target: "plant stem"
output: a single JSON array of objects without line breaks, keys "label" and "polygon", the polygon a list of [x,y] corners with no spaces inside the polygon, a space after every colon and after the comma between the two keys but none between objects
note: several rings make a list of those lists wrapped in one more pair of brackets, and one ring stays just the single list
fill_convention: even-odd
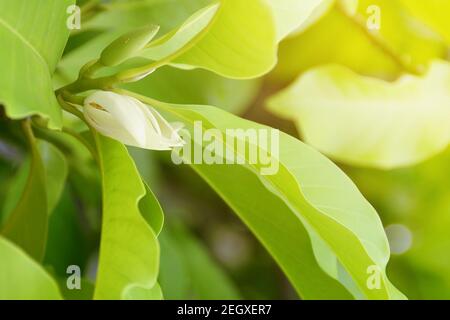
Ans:
[{"label": "plant stem", "polygon": [[75,107],[69,103],[64,100],[61,94],[60,93],[57,97],[57,99],[62,108],[66,111],[74,115],[80,119],[80,120],[84,121],[84,117],[82,113]]},{"label": "plant stem", "polygon": [[97,151],[84,137],[77,132],[69,128],[65,127],[63,127],[62,131],[67,134],[71,136],[77,140],[86,147],[91,154],[94,159],[98,164],[99,160],[97,152]]},{"label": "plant stem", "polygon": [[22,121],[22,127],[24,131],[28,141],[31,146],[34,143],[35,139],[35,138],[31,125],[31,120],[32,119],[28,118]]},{"label": "plant stem", "polygon": [[83,66],[80,70],[78,79],[89,78],[93,76],[97,70],[98,70],[104,66],[99,62],[99,59],[94,59]]}]

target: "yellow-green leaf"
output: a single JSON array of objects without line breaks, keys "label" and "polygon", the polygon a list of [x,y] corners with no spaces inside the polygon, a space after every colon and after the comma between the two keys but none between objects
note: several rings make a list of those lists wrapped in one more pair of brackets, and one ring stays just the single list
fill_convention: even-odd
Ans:
[{"label": "yellow-green leaf", "polygon": [[304,23],[305,23],[312,14],[314,10],[328,0],[266,0],[273,12],[277,29],[277,39],[280,41],[287,36],[293,31],[297,29]]},{"label": "yellow-green leaf", "polygon": [[4,238],[0,236],[0,300],[30,300],[34,299],[45,300],[57,300],[61,299],[61,295],[59,291],[57,283],[50,277],[43,268],[18,247]]},{"label": "yellow-green leaf", "polygon": [[45,170],[44,164],[38,148],[29,123],[24,125],[29,141],[29,145],[31,157],[31,164],[26,182],[20,197],[11,213],[6,212],[7,218],[0,233],[5,237],[9,239],[18,245],[32,257],[39,262],[44,256],[47,236],[48,222],[48,209]]},{"label": "yellow-green leaf", "polygon": [[[210,164],[194,165],[195,169],[209,182],[250,227],[272,253],[291,279],[296,279],[294,284],[301,294],[303,289],[309,296],[319,295],[316,281],[326,281],[327,276],[313,277],[302,277],[298,270],[299,266],[296,261],[304,261],[303,269],[320,275],[315,261],[307,250],[300,250],[298,257],[288,248],[295,247],[308,248],[309,244],[305,240],[307,234],[311,240],[315,258],[319,260],[319,265],[323,268],[326,260],[345,272],[333,272],[324,268],[326,273],[337,280],[349,290],[356,288],[358,295],[371,299],[398,299],[404,297],[388,280],[385,270],[389,257],[389,249],[387,239],[380,220],[372,206],[367,202],[354,185],[333,163],[316,151],[290,136],[280,133],[279,140],[271,140],[274,145],[279,145],[279,152],[273,151],[268,141],[256,142],[247,135],[241,136],[231,135],[229,129],[254,130],[270,130],[270,128],[236,117],[213,107],[188,105],[171,105],[131,93],[128,93],[162,111],[169,113],[185,124],[192,137],[202,135],[195,129],[199,122],[202,130],[215,129],[219,130],[222,149],[218,156],[230,158],[227,152],[231,153],[234,159],[243,158],[246,163],[230,165]],[[259,154],[270,151],[271,167],[280,169],[265,175],[261,173],[261,168],[269,166],[261,161],[251,162],[249,153],[240,148],[236,148],[236,141],[244,144],[245,150],[256,149]],[[380,281],[376,290],[366,284],[370,277],[369,271],[375,268]],[[330,288],[329,297],[343,296],[342,288],[328,281]],[[231,181],[240,181],[239,188]],[[195,144],[203,142],[196,139]],[[246,196],[241,196],[245,190]],[[292,244],[294,238],[296,243]]]},{"label": "yellow-green leaf", "polygon": [[450,142],[450,64],[438,61],[434,63],[425,77],[405,76],[393,83],[361,76],[344,67],[336,66],[326,66],[312,70],[299,78],[294,84],[276,95],[269,100],[270,110],[276,114],[295,121],[307,142],[326,154],[338,160],[352,164],[382,168],[390,168],[415,164],[444,150]]},{"label": "yellow-green leaf", "polygon": [[146,190],[135,165],[127,150],[121,143],[96,134],[97,147],[99,152],[103,184],[103,212],[99,264],[94,299],[123,299],[127,297],[130,289],[136,286],[150,289],[155,286],[159,267],[159,245],[155,233],[139,211],[138,202],[146,195]]},{"label": "yellow-green leaf", "polygon": [[0,52],[0,68],[2,76],[0,78],[0,104],[4,105],[7,115],[15,120],[32,115],[39,115],[49,120],[49,128],[60,128],[62,122],[60,109],[53,92],[51,77],[69,36],[69,31],[66,25],[67,14],[66,10],[76,0],[0,0],[0,37],[3,48]]}]

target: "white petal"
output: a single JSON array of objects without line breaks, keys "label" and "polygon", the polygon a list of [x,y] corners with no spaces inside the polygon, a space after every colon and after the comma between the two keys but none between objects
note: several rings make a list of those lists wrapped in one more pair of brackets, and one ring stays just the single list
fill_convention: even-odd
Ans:
[{"label": "white petal", "polygon": [[140,107],[136,104],[136,100],[129,97],[124,96],[111,92],[101,91],[97,91],[86,99],[85,104],[95,103],[105,109],[117,121],[118,125],[128,132],[133,139],[133,145],[140,147],[144,147],[146,144],[146,125],[145,116]]},{"label": "white petal", "polygon": [[185,143],[178,134],[178,130],[172,127],[167,120],[162,117],[154,108],[150,106],[146,106],[147,113],[149,117],[156,119],[158,123],[160,130],[160,136],[161,134],[160,140],[162,144],[170,147],[181,146]]},{"label": "white petal", "polygon": [[86,106],[84,110],[85,117],[89,124],[102,134],[109,137],[122,142],[128,145],[136,145],[135,140],[108,112],[104,111],[88,106]]},{"label": "white petal", "polygon": [[172,127],[156,110],[149,106],[132,97],[120,95],[112,92],[100,91],[96,91],[85,100],[85,105],[84,114],[89,124],[101,133],[129,145],[148,149],[159,150],[169,150],[175,147],[183,146],[184,142],[177,132],[181,129],[181,126]]},{"label": "white petal", "polygon": [[148,138],[146,148],[150,149],[161,150],[169,150],[176,146],[180,146],[181,139],[173,128],[171,128],[167,121],[158,113],[151,107],[142,103],[143,112],[146,114],[146,118],[148,122],[147,129],[147,136]]}]

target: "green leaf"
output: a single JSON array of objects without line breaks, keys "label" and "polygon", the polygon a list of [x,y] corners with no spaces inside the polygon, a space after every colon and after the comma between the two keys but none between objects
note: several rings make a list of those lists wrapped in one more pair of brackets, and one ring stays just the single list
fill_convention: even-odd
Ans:
[{"label": "green leaf", "polygon": [[424,77],[405,76],[393,83],[361,76],[343,67],[337,66],[320,67],[303,75],[291,86],[269,99],[270,110],[276,114],[295,121],[304,135],[307,142],[326,154],[338,160],[352,164],[382,168],[390,168],[418,163],[446,149],[450,141],[450,96],[449,92],[450,82],[450,64],[443,62],[435,62]]},{"label": "green leaf", "polygon": [[3,224],[17,205],[24,190],[26,185],[29,174],[30,161],[27,158],[17,171],[14,176],[9,183],[5,193],[5,198],[2,204],[1,217],[1,226]]},{"label": "green leaf", "polygon": [[275,20],[277,27],[277,39],[280,41],[292,32],[302,26],[319,6],[323,4],[327,0],[266,0],[270,6],[274,14]]},{"label": "green leaf", "polygon": [[0,53],[0,68],[2,72],[0,79],[0,104],[4,105],[7,115],[15,120],[32,115],[39,115],[49,120],[49,128],[61,128],[61,111],[53,92],[51,76],[62,53],[70,32],[66,26],[66,10],[69,5],[73,4],[75,0],[20,0],[14,1],[0,0],[0,39],[2,39],[2,49]]},{"label": "green leaf", "polygon": [[450,11],[450,2],[443,0],[429,0],[425,2],[416,0],[415,1],[407,0],[400,0],[403,5],[410,10],[411,13],[416,16],[438,33],[444,38],[447,44],[450,44],[450,23],[448,18],[448,14]]},{"label": "green leaf", "polygon": [[17,300],[46,299],[53,300],[62,299],[56,282],[47,274],[43,268],[27,255],[17,246],[0,236],[0,267],[0,300]]},{"label": "green leaf", "polygon": [[149,45],[141,54],[141,56],[157,61],[166,59],[182,51],[188,50],[188,45],[197,41],[211,28],[217,18],[220,5],[216,3],[201,9],[186,20],[181,26],[166,34]]},{"label": "green leaf", "polygon": [[164,214],[162,209],[156,197],[147,184],[144,182],[146,194],[139,203],[139,209],[142,215],[147,222],[151,227],[156,235],[157,236],[159,235],[163,227],[164,221]]},{"label": "green leaf", "polygon": [[127,297],[127,292],[136,286],[150,289],[155,286],[159,267],[159,245],[155,233],[143,217],[138,208],[138,203],[146,194],[146,190],[135,166],[125,147],[121,143],[96,134],[97,147],[99,152],[103,184],[103,217],[98,271],[94,299],[122,299]]},{"label": "green leaf", "polygon": [[[211,165],[193,165],[194,170],[216,191],[256,236],[283,270],[300,296],[304,299],[347,299],[351,298],[344,288],[322,271],[315,258],[307,232],[301,221],[278,196],[269,191],[261,182],[258,177],[245,167],[234,165],[215,166]],[[238,180],[240,187],[235,187]]]},{"label": "green leaf", "polygon": [[[247,152],[229,146],[237,139],[226,131],[234,128],[243,130],[254,129],[270,130],[270,128],[233,116],[218,109],[206,106],[189,106],[165,104],[152,99],[129,93],[154,107],[171,114],[186,125],[192,132],[195,121],[200,121],[202,129],[219,129],[222,135],[232,141],[225,143],[227,151],[232,153],[235,158],[244,157],[246,165],[242,167],[250,170],[261,183],[246,185],[243,175],[232,175],[226,170],[238,170],[239,165],[217,166],[221,169],[215,172],[222,179],[231,177],[240,183],[239,202],[236,196],[223,196],[238,214],[249,216],[257,214],[258,221],[267,219],[271,221],[281,221],[288,225],[295,221],[297,227],[283,228],[277,230],[271,229],[272,237],[260,239],[272,246],[272,253],[279,262],[282,255],[286,258],[286,252],[278,252],[273,249],[275,240],[281,239],[287,230],[294,230],[289,236],[295,239],[302,233],[299,223],[303,225],[312,240],[314,252],[321,266],[330,275],[338,279],[350,290],[355,286],[361,295],[370,299],[403,298],[402,294],[391,285],[384,271],[389,257],[389,248],[381,222],[375,210],[363,197],[349,178],[330,161],[314,150],[288,135],[281,133],[279,143],[279,154],[271,152],[272,164],[280,168],[272,175],[262,175],[260,171],[264,166],[260,161],[255,164],[250,163]],[[281,206],[265,215],[249,210],[259,204],[270,207],[273,197],[242,197],[242,190],[254,190],[265,195],[272,193],[285,203],[286,207],[280,212]],[[281,266],[287,273],[291,280],[298,279],[294,285],[299,289],[307,286],[312,287],[311,281],[316,279],[309,277],[303,278],[293,270],[295,256],[291,255]],[[372,267],[376,267],[381,280],[379,289],[372,290],[367,286],[368,270]],[[270,147],[265,143],[258,144],[245,142],[246,149],[255,147],[258,152],[267,154]],[[300,241],[294,245],[285,243],[275,248],[279,250],[290,250],[299,246],[306,246]],[[261,238],[265,230],[258,230],[262,225],[252,222],[249,227]],[[350,276],[351,284],[342,274],[341,269]],[[203,165],[203,171],[216,165]],[[246,206],[242,205],[243,198],[251,203]],[[335,268],[325,268],[327,261],[329,266],[331,261]],[[209,182],[217,189],[218,182]],[[207,174],[203,177],[208,181],[211,176]],[[304,267],[313,270],[314,264]],[[219,184],[225,187],[229,181]],[[230,192],[238,189],[234,186]]]},{"label": "green leaf", "polygon": [[[358,11],[353,15],[342,8],[338,9],[334,6],[315,24],[308,29],[292,38],[287,39],[280,45],[279,54],[279,63],[272,75],[272,79],[285,83],[293,80],[301,73],[311,68],[326,64],[340,64],[362,74],[390,79],[394,79],[406,71],[424,71],[432,59],[445,58],[447,54],[447,49],[443,41],[420,21],[411,16],[398,0],[359,0]],[[366,12],[370,6],[378,6],[381,13],[379,30],[369,30],[366,25],[372,16]]]},{"label": "green leaf", "polygon": [[24,125],[25,130],[29,139],[31,158],[31,165],[26,183],[22,193],[14,208],[7,218],[3,227],[1,234],[5,237],[13,241],[26,251],[30,256],[39,261],[43,258],[47,236],[48,220],[48,210],[45,171],[45,167],[35,140],[28,123]]},{"label": "green leaf", "polygon": [[[244,2],[237,0],[222,0],[203,7],[192,15],[179,26],[151,43],[139,56],[148,60],[143,62],[145,66],[150,60],[157,61],[159,65],[169,63],[184,69],[201,68],[209,70],[226,77],[242,79],[255,78],[266,73],[273,68],[276,63],[276,55],[278,43],[276,36],[276,28],[270,8],[264,0],[249,0]],[[76,76],[76,72],[83,63],[95,58],[95,50],[108,44],[117,34],[112,35],[113,31],[100,36],[86,45],[69,53],[60,66],[63,75],[72,79]],[[125,9],[124,15],[131,14],[124,19],[129,19],[136,14]],[[241,21],[245,21],[245,29],[241,25]],[[112,5],[111,10],[120,9]],[[146,1],[146,6],[151,4]],[[65,81],[59,81],[59,85]],[[152,15],[148,15],[151,20]],[[220,43],[216,39],[221,39]]]},{"label": "green leaf", "polygon": [[47,196],[48,211],[50,215],[58,202],[64,189],[66,179],[68,172],[68,166],[65,158],[61,151],[52,144],[39,139],[38,144],[39,152],[42,159],[45,171],[45,177]]},{"label": "green leaf", "polygon": [[218,11],[212,23],[208,28],[206,35],[190,49],[173,61],[173,63],[203,68],[214,72],[225,77],[242,79],[249,78],[255,78],[264,74],[271,70],[277,62],[277,43],[275,25],[271,10],[263,0],[248,0],[244,2],[240,0],[222,0]]},{"label": "green leaf", "polygon": [[[64,188],[66,178],[68,169],[66,160],[63,154],[54,145],[42,140],[37,140],[37,146],[44,166],[46,187],[48,212],[51,214],[59,199]],[[30,169],[30,160],[28,157],[21,166],[13,179],[10,183],[5,201],[4,201],[2,209],[2,220],[5,220],[10,214],[18,203],[21,195],[25,188]]]},{"label": "green leaf", "polygon": [[163,294],[159,284],[156,283],[151,289],[143,288],[144,287],[135,286],[128,288],[124,294],[124,299],[127,300],[163,300]]}]

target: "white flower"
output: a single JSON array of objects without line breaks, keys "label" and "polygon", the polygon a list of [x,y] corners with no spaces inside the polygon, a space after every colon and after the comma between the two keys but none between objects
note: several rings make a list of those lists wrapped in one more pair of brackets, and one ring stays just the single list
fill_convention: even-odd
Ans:
[{"label": "white flower", "polygon": [[170,150],[175,147],[183,146],[184,142],[178,134],[180,127],[170,124],[152,107],[144,104],[135,98],[105,91],[97,91],[85,99],[84,115],[88,123],[99,132],[104,135],[119,141],[127,145],[148,149],[157,150]]}]

